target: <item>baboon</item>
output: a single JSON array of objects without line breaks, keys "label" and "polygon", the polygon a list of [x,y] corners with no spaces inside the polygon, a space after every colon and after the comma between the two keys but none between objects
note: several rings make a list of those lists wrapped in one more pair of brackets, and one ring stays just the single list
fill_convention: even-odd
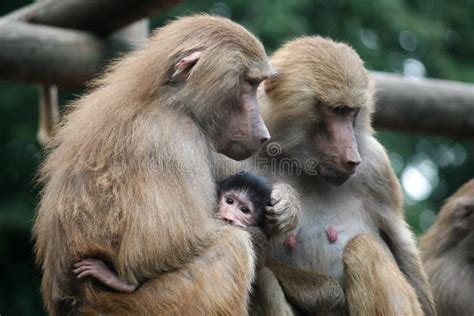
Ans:
[{"label": "baboon", "polygon": [[474,315],[474,303],[473,299],[474,285],[474,180],[470,180],[448,199],[444,206],[442,207],[437,219],[433,225],[422,237],[420,241],[420,247],[424,264],[433,292],[437,311],[440,316],[448,316],[452,315],[467,316]]},{"label": "baboon", "polygon": [[[274,74],[261,43],[244,28],[224,18],[199,15],[179,19],[158,30],[143,49],[130,53],[110,66],[104,75],[95,82],[88,93],[73,103],[49,146],[48,155],[40,171],[40,177],[43,187],[33,233],[37,260],[43,271],[41,291],[48,311],[53,315],[77,314],[204,314],[246,314],[248,293],[254,274],[254,252],[248,232],[215,219],[213,212],[216,196],[213,152],[219,152],[233,159],[245,159],[270,137],[259,113],[256,95],[257,84]],[[78,281],[73,272],[73,264],[85,258],[100,259],[114,267],[119,277],[131,284],[142,284],[133,294],[115,293],[88,278]],[[285,212],[289,207],[279,203],[269,211],[276,228],[281,230],[296,215]]]},{"label": "baboon", "polygon": [[[350,314],[359,315],[374,309],[370,304],[381,304],[390,315],[401,315],[398,303],[414,297],[408,287],[415,291],[417,300],[411,302],[414,315],[419,304],[427,316],[435,313],[430,289],[413,236],[404,219],[401,190],[384,148],[373,136],[370,117],[373,111],[374,97],[374,85],[356,52],[347,45],[320,37],[303,37],[287,43],[271,56],[271,64],[279,74],[265,81],[258,93],[262,116],[272,135],[272,142],[265,144],[258,154],[255,167],[274,182],[282,181],[292,184],[301,197],[301,213],[298,227],[293,240],[294,247],[288,247],[288,241],[283,238],[277,238],[271,241],[271,253],[274,258],[293,266],[300,267],[321,275],[320,289],[308,294],[303,278],[275,268],[271,269],[277,278],[289,302],[298,309],[309,313],[340,314],[349,306]],[[343,252],[350,240],[361,234],[369,235],[380,247],[380,251],[371,255],[370,243],[361,242],[357,248],[361,253],[351,251],[352,256],[366,254],[360,261],[361,266],[353,265],[344,269]],[[352,287],[357,287],[347,273],[366,273],[361,276],[367,287],[382,288],[389,283],[406,284],[399,289],[407,288],[406,293],[394,292],[388,301],[380,291],[372,292],[351,291]],[[373,279],[366,267],[382,263],[396,263],[397,269],[391,269],[391,273],[381,274],[381,280]],[[343,300],[344,292],[352,294]],[[365,295],[376,295],[367,299]]]},{"label": "baboon", "polygon": [[[272,188],[267,179],[248,173],[238,173],[226,179],[218,184],[217,196],[218,203],[216,211],[216,217],[232,225],[244,228],[261,226],[264,220],[265,206],[270,205]],[[78,279],[88,277],[92,277],[108,287],[116,291],[126,293],[133,293],[137,288],[139,284],[131,284],[126,281],[121,279],[116,273],[101,260],[98,259],[86,258],[74,264],[74,271]]]},{"label": "baboon", "polygon": [[225,179],[218,184],[218,202],[216,214],[217,218],[225,221],[233,225],[241,227],[262,226],[264,221],[265,207],[271,204],[271,196],[272,186],[268,179],[246,172],[241,172]]},{"label": "baboon", "polygon": [[[290,306],[286,303],[283,293],[274,274],[265,266],[266,258],[265,249],[269,235],[265,228],[265,206],[269,205],[271,200],[271,185],[267,179],[248,173],[239,173],[228,178],[218,184],[218,205],[216,211],[217,218],[235,226],[249,230],[253,237],[253,241],[256,245],[257,267],[257,276],[253,285],[254,291],[264,302],[258,305],[258,311],[252,310],[259,315],[293,315],[294,313]],[[79,280],[88,276],[93,278],[110,289],[123,293],[132,293],[138,288],[138,284],[132,284],[120,278],[115,271],[100,259],[87,258],[82,260],[74,265],[74,272]],[[306,270],[304,276],[309,284],[317,283],[321,278]],[[293,273],[301,273],[299,269],[273,261],[272,264],[277,264],[282,270]],[[318,290],[314,286],[311,290]],[[247,216],[242,218],[241,214]]]}]

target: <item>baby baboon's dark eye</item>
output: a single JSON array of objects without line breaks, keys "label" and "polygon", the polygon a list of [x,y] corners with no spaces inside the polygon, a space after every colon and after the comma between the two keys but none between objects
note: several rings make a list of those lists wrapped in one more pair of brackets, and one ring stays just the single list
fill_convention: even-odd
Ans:
[{"label": "baby baboon's dark eye", "polygon": [[230,205],[232,205],[234,201],[232,198],[228,197],[226,199],[226,203]]},{"label": "baby baboon's dark eye", "polygon": [[243,207],[240,209],[243,213],[246,213],[244,214],[250,213],[250,211],[247,207]]}]

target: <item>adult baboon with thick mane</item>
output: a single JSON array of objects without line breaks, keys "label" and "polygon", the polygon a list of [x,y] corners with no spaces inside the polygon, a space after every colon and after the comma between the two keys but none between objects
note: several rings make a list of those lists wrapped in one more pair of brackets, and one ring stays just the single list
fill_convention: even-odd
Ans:
[{"label": "adult baboon with thick mane", "polygon": [[[249,234],[241,229],[224,224],[212,217],[216,199],[212,153],[216,151],[234,159],[245,159],[270,137],[258,111],[256,93],[257,85],[273,73],[261,43],[244,28],[226,19],[202,15],[178,19],[158,30],[145,48],[125,56],[110,67],[85,96],[73,103],[49,148],[49,153],[40,173],[44,186],[34,229],[37,260],[43,268],[42,293],[48,311],[53,315],[64,315],[69,313],[166,315],[173,314],[246,314],[248,291],[254,275],[254,253]],[[109,263],[121,278],[130,284],[142,284],[133,294],[114,293],[88,278],[77,280],[72,272],[73,264],[84,258],[97,258]],[[277,222],[281,212],[274,216],[276,226],[287,221]]]},{"label": "adult baboon with thick mane", "polygon": [[[291,183],[300,194],[302,210],[298,228],[285,238],[272,241],[272,252],[274,257],[286,263],[321,275],[320,290],[307,293],[303,269],[295,274],[279,264],[269,266],[279,281],[288,301],[298,310],[310,313],[341,314],[348,305],[351,315],[363,315],[368,311],[384,310],[385,315],[421,315],[420,305],[426,315],[434,315],[432,298],[413,235],[404,220],[401,190],[384,148],[373,136],[370,117],[373,110],[374,88],[362,61],[354,50],[347,45],[319,37],[304,37],[289,42],[273,54],[271,62],[278,75],[266,81],[259,93],[262,115],[272,135],[272,141],[261,150],[256,161],[261,172],[263,161],[266,167],[264,174],[275,182],[280,181]],[[383,288],[386,281],[391,286],[391,297],[384,296],[388,291],[373,291],[372,288]],[[385,270],[380,265],[385,261],[395,268]],[[372,265],[380,269],[373,275],[367,272]],[[375,309],[369,304],[380,304],[384,309]],[[364,284],[351,284],[352,280],[362,280]],[[366,235],[353,243],[349,242],[362,234]],[[375,242],[379,249],[370,249]],[[350,291],[357,285],[358,291]]]}]

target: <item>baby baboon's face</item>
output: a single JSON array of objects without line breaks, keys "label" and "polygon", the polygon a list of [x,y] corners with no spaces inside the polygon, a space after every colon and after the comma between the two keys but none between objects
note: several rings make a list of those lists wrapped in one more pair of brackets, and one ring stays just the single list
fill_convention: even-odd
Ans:
[{"label": "baby baboon's face", "polygon": [[217,218],[225,221],[233,225],[241,227],[245,227],[252,226],[256,225],[256,212],[255,208],[253,204],[250,200],[247,193],[240,191],[230,190],[222,193],[219,200],[217,214]]}]

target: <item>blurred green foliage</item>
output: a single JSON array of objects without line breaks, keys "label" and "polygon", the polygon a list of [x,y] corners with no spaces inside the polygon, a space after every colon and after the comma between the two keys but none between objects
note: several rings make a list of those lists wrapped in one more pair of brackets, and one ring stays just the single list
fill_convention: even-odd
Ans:
[{"label": "blurred green foliage", "polygon": [[[361,1],[337,0],[330,1],[318,0],[270,1],[260,0],[246,1],[232,0],[220,2],[203,0],[199,1],[187,1],[153,18],[152,26],[156,27],[175,17],[200,12],[205,12],[226,16],[240,23],[256,34],[262,41],[270,54],[284,42],[298,36],[318,34],[349,43],[358,51],[369,69],[402,73],[411,73],[414,64],[416,73],[429,77],[474,82],[474,0],[397,0]],[[41,148],[36,141],[38,113],[37,108],[37,91],[34,85],[0,81],[0,221],[0,255],[3,260],[1,264],[0,315],[43,315],[39,293],[39,271],[34,267],[30,237],[30,232],[38,191],[34,183],[35,171],[41,160]],[[389,132],[379,132],[378,137],[390,153],[391,161],[407,192],[406,204],[407,218],[416,233],[420,233],[428,227],[444,199],[474,175],[472,160],[474,153],[474,142]],[[5,0],[0,3],[0,16],[31,2],[22,0]],[[71,91],[61,92],[61,104],[73,98]]]}]

